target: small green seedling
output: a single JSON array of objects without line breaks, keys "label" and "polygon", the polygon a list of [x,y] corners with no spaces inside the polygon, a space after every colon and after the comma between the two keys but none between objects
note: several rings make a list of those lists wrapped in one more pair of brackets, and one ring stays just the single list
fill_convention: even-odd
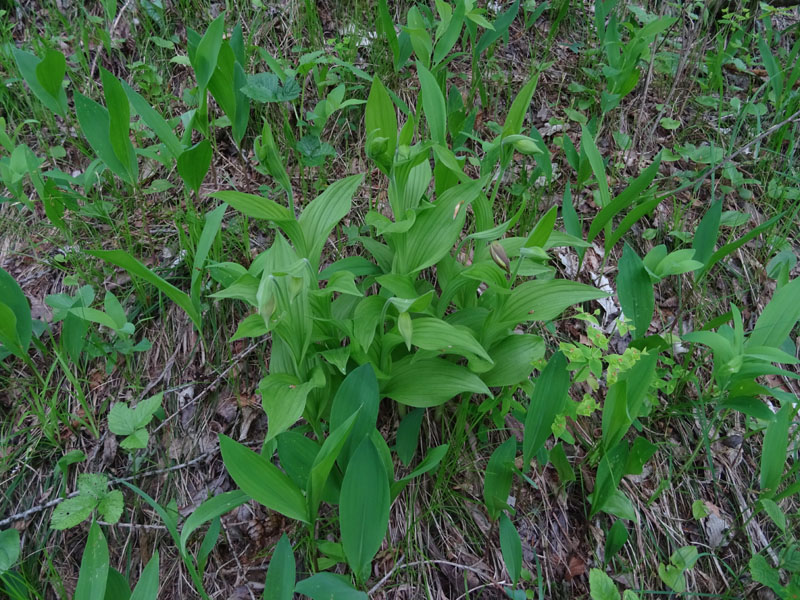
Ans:
[{"label": "small green seedling", "polygon": [[658,571],[659,576],[674,592],[681,593],[685,591],[687,584],[685,576],[685,572],[693,568],[699,557],[697,549],[693,546],[685,546],[674,552],[670,558],[670,565],[665,565],[659,562]]},{"label": "small green seedling", "polygon": [[108,523],[116,523],[122,514],[123,506],[123,497],[120,490],[108,490],[108,477],[104,474],[83,473],[78,478],[78,495],[65,500],[55,508],[51,520],[51,528],[58,530],[64,530],[78,525],[90,516],[96,509]]},{"label": "small green seedling", "polygon": [[141,449],[146,448],[149,438],[146,427],[152,419],[155,412],[160,410],[163,392],[139,402],[134,408],[130,408],[126,403],[121,402],[114,405],[111,410],[108,417],[108,425],[112,433],[126,436],[120,445],[127,450]]}]

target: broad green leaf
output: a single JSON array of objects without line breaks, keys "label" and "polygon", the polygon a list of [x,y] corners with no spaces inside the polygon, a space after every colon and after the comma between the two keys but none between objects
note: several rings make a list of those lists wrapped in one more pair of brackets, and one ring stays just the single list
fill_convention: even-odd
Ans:
[{"label": "broad green leaf", "polygon": [[780,571],[771,565],[764,556],[755,553],[750,559],[748,564],[752,578],[757,582],[769,588],[777,594],[783,593],[783,587],[780,582]]},{"label": "broad green leaf", "polygon": [[247,193],[231,190],[213,192],[210,196],[218,199],[228,204],[237,210],[252,218],[264,219],[278,222],[289,221],[293,219],[291,212],[286,208],[265,197]]},{"label": "broad green leaf", "polygon": [[121,517],[124,507],[124,499],[121,490],[112,490],[103,497],[98,504],[98,511],[105,521],[112,524],[117,523]]},{"label": "broad green leaf", "polygon": [[[572,196],[570,184],[567,183],[562,203],[562,215],[564,222],[565,228],[568,234],[579,240],[583,240],[583,231],[581,219],[579,218],[574,206]],[[576,248],[580,261],[582,262],[585,251],[583,247]]]},{"label": "broad green leaf", "polygon": [[410,231],[397,238],[394,272],[402,274],[412,274],[437,263],[454,247],[462,231],[466,216],[466,208],[480,193],[480,186],[475,182],[451,187],[436,200],[433,207],[420,213]]},{"label": "broad green leaf", "polygon": [[[17,329],[17,320],[13,311],[5,304],[0,301],[0,349],[23,359],[26,357],[26,352],[21,343]],[[6,353],[1,355],[5,357]]]},{"label": "broad green leaf", "polygon": [[[6,307],[6,318],[0,312],[0,320],[4,321],[11,331],[7,333],[16,332],[16,338],[23,353],[28,350],[32,334],[32,325],[31,311],[27,298],[19,285],[8,272],[0,267],[0,303]],[[12,312],[15,323],[11,323],[12,319],[8,316],[8,312]],[[5,335],[1,335],[0,342],[4,343]]]},{"label": "broad green leaf", "polygon": [[405,466],[409,465],[416,451],[419,441],[419,434],[422,420],[425,411],[420,407],[409,412],[401,421],[397,430],[395,447],[398,457]]},{"label": "broad green leaf", "polygon": [[606,452],[619,443],[624,436],[631,423],[627,408],[628,404],[627,396],[628,392],[627,383],[623,378],[610,386],[604,401],[602,419],[602,431],[603,447]]},{"label": "broad green leaf", "polygon": [[149,435],[146,429],[142,428],[136,430],[124,439],[120,444],[122,448],[127,450],[142,449],[146,448],[149,440]]},{"label": "broad green leaf", "polygon": [[785,513],[781,509],[776,502],[767,498],[762,498],[760,502],[764,510],[781,531],[782,533],[786,533],[787,522]]},{"label": "broad green leaf", "polygon": [[[629,452],[624,470],[626,475],[641,475],[643,470],[644,465],[653,455],[657,450],[657,446],[644,437],[638,436],[634,441]],[[630,383],[632,385],[635,380]],[[643,383],[641,387],[645,387]]]},{"label": "broad green leaf", "polygon": [[398,64],[400,49],[397,33],[387,4],[387,0],[378,0],[378,18],[377,25],[378,33],[384,36],[392,52],[394,60],[395,72],[400,65]]},{"label": "broad green leaf", "polygon": [[418,317],[413,320],[413,330],[411,336],[411,343],[422,349],[436,351],[442,354],[458,354],[468,358],[472,355],[479,357],[492,364],[492,359],[486,351],[469,331],[465,328],[456,327],[442,320],[432,317]]},{"label": "broad green leaf", "polygon": [[390,493],[387,474],[382,461],[372,442],[366,438],[358,447],[351,458],[343,479],[339,507],[339,517],[343,549],[348,563],[359,581],[365,581],[369,575],[371,561],[380,547],[388,526],[390,502]]},{"label": "broad green leaf", "polygon": [[800,317],[800,278],[796,278],[782,287],[774,293],[773,297],[763,310],[745,344],[745,349],[750,349],[761,346],[767,346],[775,348],[780,347],[789,335]]},{"label": "broad green leaf", "polygon": [[205,264],[212,245],[220,229],[222,220],[228,205],[223,204],[206,214],[205,223],[196,248],[193,264],[190,289],[191,293],[191,297],[195,306],[199,308],[200,304],[200,287],[202,283],[202,275]]},{"label": "broad green leaf", "polygon": [[594,489],[591,496],[591,515],[596,515],[600,510],[626,518],[635,518],[635,512],[633,517],[617,514],[622,511],[615,511],[615,505],[622,505],[627,501],[630,506],[630,503],[620,492],[621,498],[617,497],[617,487],[623,476],[629,451],[628,442],[623,441],[604,453],[601,458],[598,466]]},{"label": "broad green leaf", "polygon": [[522,130],[525,116],[530,108],[532,98],[538,82],[538,75],[529,80],[518,93],[511,105],[503,127],[502,133],[503,137],[519,134]]},{"label": "broad green leaf", "polygon": [[104,312],[96,309],[79,306],[68,310],[70,314],[77,316],[82,319],[88,321],[102,325],[112,330],[117,330],[118,326],[115,320],[110,316]]},{"label": "broad green leaf", "polygon": [[139,93],[134,90],[124,81],[120,81],[124,91],[135,112],[140,115],[145,124],[152,130],[163,144],[173,159],[177,159],[183,151],[183,146],[163,116],[150,105]]},{"label": "broad green leaf", "polygon": [[620,594],[612,579],[603,571],[596,568],[592,568],[589,575],[590,595],[593,600],[620,600]]},{"label": "broad green leaf", "polygon": [[421,87],[423,109],[433,141],[446,147],[447,116],[445,100],[438,83],[432,73],[419,61],[416,62],[417,72]]},{"label": "broad green leaf", "polygon": [[110,136],[110,119],[108,110],[93,100],[76,91],[73,97],[76,114],[82,131],[94,152],[111,171],[125,181],[131,184],[135,183],[127,166],[122,163],[116,154]]},{"label": "broad green leaf", "polygon": [[[223,42],[218,56],[217,65],[208,85],[208,89],[231,122],[231,133],[237,147],[241,147],[241,142],[249,121],[250,105],[249,98],[240,90],[246,83],[246,76],[243,66],[236,57],[233,48],[235,38],[233,36],[229,43]],[[238,38],[241,42],[241,26],[237,25],[234,34],[238,31]]]},{"label": "broad green leaf", "polygon": [[553,232],[558,212],[558,208],[555,204],[549,211],[542,216],[524,244],[525,248],[538,247],[544,247]]},{"label": "broad green leaf", "polygon": [[241,87],[241,92],[251,99],[261,103],[289,102],[299,97],[302,89],[292,77],[282,81],[277,75],[270,73],[257,73],[252,75],[247,75],[246,84]]},{"label": "broad green leaf", "polygon": [[200,187],[210,167],[212,156],[212,150],[211,145],[207,139],[202,141],[187,149],[182,152],[177,161],[177,168],[180,175],[189,188],[197,194]]},{"label": "broad green leaf", "polygon": [[[43,60],[33,54],[19,49],[12,45],[11,50],[21,74],[35,96],[51,111],[62,116],[66,116],[67,108],[67,100],[66,93],[61,85],[66,69],[65,59],[60,53],[54,50],[48,50]],[[56,90],[56,82],[61,89]]]},{"label": "broad green leaf", "polygon": [[159,554],[156,549],[145,567],[130,597],[130,600],[157,600],[159,588]]},{"label": "broad green leaf", "polygon": [[138,169],[137,158],[130,137],[130,103],[119,80],[105,69],[101,67],[100,71],[109,119],[108,135],[114,153],[128,174],[128,180],[134,184],[138,179]]},{"label": "broad green leaf", "polygon": [[307,489],[312,465],[320,450],[320,445],[310,438],[294,429],[292,429],[277,436],[277,451],[281,467],[293,481],[302,489]]},{"label": "broad green leaf", "polygon": [[499,324],[512,326],[529,321],[547,321],[557,318],[567,307],[582,302],[607,297],[608,293],[593,287],[573,281],[557,279],[559,280],[534,280],[525,282],[519,285],[512,291],[496,319]]},{"label": "broad green leaf", "polygon": [[200,332],[202,329],[202,322],[200,314],[195,308],[189,296],[153,272],[136,259],[126,252],[121,250],[110,250],[106,251],[88,251],[89,254],[125,269],[131,274],[139,277],[152,284],[185,311]]},{"label": "broad green leaf", "polygon": [[[290,206],[294,207],[294,199],[292,186],[281,155],[278,150],[271,128],[266,118],[263,125],[261,136],[254,141],[254,149],[259,162],[278,183],[287,195]],[[293,214],[287,211],[287,217],[274,220],[281,220],[293,217]]]},{"label": "broad green leaf", "polygon": [[301,382],[294,376],[284,373],[272,373],[263,378],[260,383],[258,391],[262,399],[262,405],[268,417],[268,427],[265,441],[269,441],[292,426],[300,419],[305,409],[307,396],[318,385],[315,381]]},{"label": "broad green leaf", "polygon": [[71,528],[81,523],[89,517],[98,503],[98,499],[84,494],[79,495],[65,500],[58,505],[53,512],[50,526],[54,529],[59,530],[63,530]]},{"label": "broad green leaf", "polygon": [[653,314],[655,303],[653,285],[643,264],[633,248],[626,243],[619,264],[618,276],[616,282],[619,301],[625,316],[633,321],[634,328],[633,339],[642,338],[646,336]]},{"label": "broad green leaf", "polygon": [[104,600],[130,600],[131,592],[127,578],[118,571],[112,567],[109,570],[106,584],[106,588],[104,596]]},{"label": "broad green leaf", "polygon": [[383,385],[382,394],[402,404],[418,407],[437,406],[462,393],[476,393],[491,396],[490,390],[477,376],[464,367],[440,358],[433,358],[414,360],[412,355],[394,363],[390,375],[390,379]]},{"label": "broad green leaf", "polygon": [[494,363],[494,368],[480,375],[481,379],[490,387],[498,387],[516,385],[527,380],[533,370],[533,363],[543,357],[545,352],[545,345],[543,340],[540,336],[527,334],[507,336],[489,350],[489,354]]},{"label": "broad green leaf", "polygon": [[[397,141],[398,124],[394,105],[379,78],[376,75],[373,79],[365,110],[365,118],[367,141],[367,150],[387,174],[394,158]],[[371,145],[375,145],[375,149],[380,149],[380,153],[374,154]],[[379,140],[385,140],[382,144]]]},{"label": "broad green leaf", "polygon": [[314,575],[297,583],[294,590],[297,593],[307,596],[313,600],[368,600],[367,594],[353,588],[347,579],[340,575],[326,572],[322,572]]},{"label": "broad green leaf", "polygon": [[405,32],[409,37],[411,46],[419,59],[426,67],[430,67],[430,59],[433,48],[432,40],[427,29],[427,24],[417,6],[413,6],[408,10],[407,17],[407,21],[408,25]]},{"label": "broad green leaf", "polygon": [[586,155],[593,172],[597,181],[600,194],[600,205],[603,209],[610,204],[610,194],[603,159],[595,143],[594,137],[584,125],[582,125],[582,132],[581,143],[583,151]]},{"label": "broad green leaf", "polygon": [[104,600],[106,585],[110,564],[108,545],[100,527],[96,522],[92,522],[82,558],[77,585],[75,591],[74,597],[83,600]]},{"label": "broad green leaf", "polygon": [[506,568],[513,583],[516,584],[522,572],[522,548],[520,536],[513,524],[504,511],[500,516],[499,527],[501,550],[503,558]]},{"label": "broad green leaf", "polygon": [[622,520],[616,520],[607,533],[604,554],[604,560],[606,564],[618,553],[628,539],[629,533]]},{"label": "broad green leaf", "polygon": [[106,494],[108,483],[108,479],[106,475],[98,473],[84,473],[78,476],[78,488],[81,493],[99,500]]},{"label": "broad green leaf", "polygon": [[64,116],[67,109],[67,100],[63,85],[63,81],[66,70],[66,59],[62,53],[53,49],[47,49],[45,56],[36,67],[36,78],[41,86],[58,106],[61,111],[54,111]]},{"label": "broad green leaf", "polygon": [[126,326],[127,322],[127,317],[123,307],[117,298],[111,292],[107,291],[104,297],[104,308],[107,315],[111,317],[115,324],[113,329],[120,330]]},{"label": "broad green leaf", "polygon": [[683,593],[686,589],[686,585],[685,571],[692,568],[696,562],[698,557],[698,552],[696,547],[692,546],[686,546],[679,549],[670,556],[671,564],[667,565],[659,564],[658,573],[661,579],[674,591],[678,593]]},{"label": "broad green leaf", "polygon": [[567,370],[567,361],[563,353],[559,351],[552,356],[536,381],[525,420],[523,446],[524,466],[526,471],[530,463],[531,459],[543,446],[548,437],[552,434],[552,425],[556,416],[562,412],[566,402],[570,383],[570,376]]},{"label": "broad green leaf", "polygon": [[303,256],[311,262],[315,272],[319,269],[320,255],[331,231],[337,223],[349,213],[353,196],[363,180],[363,174],[357,174],[339,180],[327,187],[325,191],[309,203],[303,211],[298,220],[306,245]]},{"label": "broad green leaf", "polygon": [[205,523],[210,521],[222,515],[247,502],[251,498],[246,493],[240,490],[225,492],[208,499],[198,506],[186,520],[181,531],[179,548],[182,553],[186,553],[186,544],[192,533]]},{"label": "broad green leaf", "polygon": [[697,227],[693,240],[692,246],[695,251],[694,258],[705,265],[713,253],[715,244],[719,236],[719,229],[721,218],[723,200],[719,197],[707,210]]},{"label": "broad green leaf", "polygon": [[760,488],[774,494],[780,484],[781,476],[786,465],[787,457],[789,426],[792,420],[793,408],[791,403],[785,403],[775,415],[774,419],[767,427],[765,434],[761,453],[760,476]]},{"label": "broad green leaf", "polygon": [[218,55],[223,42],[224,24],[224,19],[225,13],[223,12],[211,23],[199,43],[194,53],[190,54],[190,58],[200,90],[205,91],[217,65]]},{"label": "broad green leaf", "polygon": [[306,499],[298,487],[282,472],[265,458],[224,435],[220,435],[220,447],[226,468],[234,481],[241,490],[259,503],[288,517],[305,523],[307,522]]},{"label": "broad green leaf", "polygon": [[516,437],[512,436],[495,449],[489,459],[484,478],[483,492],[484,502],[489,516],[492,520],[497,519],[508,506],[508,498],[511,488],[515,466],[515,461],[517,449]]},{"label": "broad green leaf", "polygon": [[0,531],[0,575],[11,569],[19,558],[21,549],[19,531],[13,528]]},{"label": "broad green leaf", "polygon": [[335,430],[354,414],[358,411],[358,416],[348,437],[339,455],[338,463],[344,470],[352,453],[376,426],[380,400],[378,382],[373,369],[369,362],[350,372],[340,385],[332,401],[330,417],[330,425],[331,431]]},{"label": "broad green leaf", "polygon": [[[454,10],[447,21],[447,25],[440,37],[438,30],[437,33],[437,41],[433,57],[433,65],[437,65],[448,55],[459,38],[463,27],[466,6],[464,2],[457,2]],[[450,9],[449,4],[444,3],[436,5],[439,7]]]},{"label": "broad green leaf", "polygon": [[331,433],[325,440],[319,450],[311,466],[307,487],[307,500],[309,521],[313,523],[317,516],[318,509],[328,478],[341,451],[352,430],[354,424],[360,413],[360,409],[351,415],[335,429]]},{"label": "broad green leaf", "polygon": [[144,399],[133,409],[134,419],[137,427],[143,427],[149,423],[155,413],[161,406],[161,401],[164,396],[164,392],[159,392],[159,393]]},{"label": "broad green leaf", "polygon": [[263,600],[292,600],[294,594],[296,574],[295,560],[288,537],[283,532],[272,555],[267,572],[263,596]]},{"label": "broad green leaf", "polygon": [[559,442],[555,444],[548,454],[548,458],[550,462],[556,469],[560,483],[563,485],[576,480],[575,472],[570,461],[565,452],[563,444]]}]

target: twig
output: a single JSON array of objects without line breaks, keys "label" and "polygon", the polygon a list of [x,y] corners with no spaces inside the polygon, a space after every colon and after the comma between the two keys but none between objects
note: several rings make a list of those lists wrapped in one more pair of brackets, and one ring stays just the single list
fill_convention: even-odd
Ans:
[{"label": "twig", "polygon": [[395,564],[390,571],[383,576],[369,591],[367,595],[371,596],[385,584],[392,576],[397,570],[403,566],[404,562],[404,557],[401,557]]},{"label": "twig", "polygon": [[100,520],[99,519],[98,524],[107,526],[124,528],[131,529],[139,529],[152,530],[167,531],[167,527],[163,525],[151,524],[143,524],[123,522],[112,523]]},{"label": "twig", "polygon": [[452,562],[451,561],[434,559],[432,560],[417,561],[410,563],[404,564],[404,558],[401,558],[387,574],[368,591],[370,596],[381,588],[395,572],[401,568],[410,568],[416,566],[432,564],[439,564],[454,567],[472,572],[477,575],[482,579],[489,582],[489,585],[501,585],[503,582],[496,582],[489,576],[480,570],[470,566]]},{"label": "twig", "polygon": [[[186,462],[168,467],[152,470],[121,478],[114,478],[109,481],[110,485],[131,481],[138,478],[150,477],[163,474],[170,472],[179,470],[193,466],[203,461],[210,456],[215,455],[218,451],[217,447],[215,449],[207,451]],[[16,521],[23,520],[28,517],[56,506],[66,499],[76,497],[79,493],[77,490],[64,497],[57,498],[30,508],[22,512],[10,516],[4,519],[0,520],[0,527],[5,527]],[[262,442],[257,442],[252,444],[260,446]]]}]

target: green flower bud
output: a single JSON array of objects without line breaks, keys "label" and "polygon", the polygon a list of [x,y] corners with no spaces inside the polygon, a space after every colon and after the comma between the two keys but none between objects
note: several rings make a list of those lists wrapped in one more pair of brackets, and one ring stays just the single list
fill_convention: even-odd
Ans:
[{"label": "green flower bud", "polygon": [[509,273],[510,269],[510,261],[502,245],[496,241],[492,241],[489,248],[490,254],[494,262],[504,270]]},{"label": "green flower bud", "polygon": [[525,139],[520,139],[514,142],[514,147],[516,151],[524,155],[531,155],[541,153],[541,149],[538,144],[529,138],[523,138]]}]

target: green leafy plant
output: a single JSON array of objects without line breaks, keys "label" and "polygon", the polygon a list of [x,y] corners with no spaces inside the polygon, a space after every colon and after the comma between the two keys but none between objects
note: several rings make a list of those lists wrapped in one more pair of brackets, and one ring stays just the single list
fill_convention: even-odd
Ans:
[{"label": "green leafy plant", "polygon": [[625,590],[622,596],[621,596],[615,583],[605,572],[599,569],[594,568],[590,570],[589,579],[591,600],[638,600],[639,596],[630,590]]},{"label": "green leafy plant", "polygon": [[12,354],[31,364],[27,352],[33,335],[33,322],[30,308],[27,298],[15,280],[4,269],[0,268],[0,295],[3,299],[0,303],[0,358]]},{"label": "green leafy plant", "polygon": [[658,570],[659,577],[675,592],[681,593],[686,590],[686,585],[685,572],[693,568],[699,557],[697,548],[693,546],[686,546],[679,549],[672,554],[670,558],[670,564],[666,565],[659,563]]},{"label": "green leafy plant", "polygon": [[109,430],[116,435],[126,436],[120,444],[123,449],[130,450],[146,448],[149,440],[149,435],[146,428],[147,424],[151,421],[154,415],[161,407],[163,392],[141,401],[132,409],[125,402],[119,402],[112,406],[108,416],[108,422]]},{"label": "green leafy plant", "polygon": [[93,521],[91,526],[81,562],[78,580],[75,592],[75,597],[90,600],[101,600],[110,596],[127,600],[131,598],[145,600],[154,600],[158,597],[159,585],[159,555],[156,551],[143,570],[137,584],[132,592],[125,576],[110,565],[108,544],[102,531],[97,522]]},{"label": "green leafy plant", "polygon": [[103,474],[84,473],[78,476],[78,494],[68,498],[59,504],[54,511],[51,520],[51,528],[59,530],[72,528],[84,521],[97,510],[108,523],[117,523],[123,511],[123,496],[119,490],[108,490],[108,477]]},{"label": "green leafy plant", "polygon": [[[81,353],[85,352],[91,357],[103,356],[107,359],[106,369],[110,374],[117,362],[117,353],[125,356],[148,350],[152,344],[145,338],[134,344],[135,325],[129,321],[124,308],[114,294],[106,292],[103,303],[104,310],[91,308],[94,298],[94,289],[89,285],[80,287],[73,297],[64,293],[46,296],[46,303],[53,308],[53,322],[63,322],[60,340],[61,345],[73,362],[77,364]],[[99,333],[93,333],[87,338],[89,327],[92,323],[105,328],[113,333],[111,342],[107,342]]]}]

